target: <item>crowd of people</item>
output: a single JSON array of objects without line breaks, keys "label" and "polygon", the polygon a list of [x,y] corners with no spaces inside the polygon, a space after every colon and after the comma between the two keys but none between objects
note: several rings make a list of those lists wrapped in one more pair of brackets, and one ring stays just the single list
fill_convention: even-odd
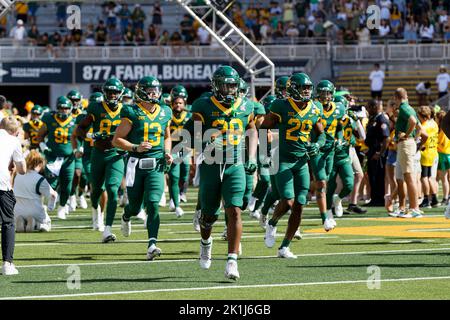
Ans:
[{"label": "crowd of people", "polygon": [[[447,42],[450,38],[450,1],[446,0],[435,1],[385,0],[370,1],[360,0],[286,0],[284,1],[271,1],[262,5],[260,1],[237,1],[229,8],[225,12],[250,40],[258,44],[299,44],[307,42],[324,43],[329,39],[338,44],[356,44],[367,45],[387,39],[393,39],[411,43]],[[139,4],[130,4],[123,2],[108,1],[101,5],[101,15],[97,20],[72,31],[67,30],[65,23],[67,2],[56,2],[56,24],[54,32],[39,33],[39,10],[46,10],[37,2],[26,2],[16,1],[15,16],[17,23],[11,30],[7,30],[6,16],[0,20],[0,37],[9,37],[21,44],[48,46],[156,45],[160,46],[175,45],[210,45],[212,40],[207,31],[188,14],[176,20],[179,28],[174,30],[169,24],[175,20],[164,17],[164,5],[157,0],[150,9],[144,8]],[[366,11],[369,5],[377,5],[380,13],[380,25],[372,28],[367,25],[368,16]],[[200,6],[203,1],[196,1]]]},{"label": "crowd of people", "polygon": [[[0,184],[3,261],[3,274],[14,274],[18,272],[13,263],[14,232],[51,231],[51,219],[70,219],[70,213],[79,208],[87,209],[89,205],[86,199],[89,193],[93,229],[101,232],[101,243],[114,242],[117,238],[111,229],[119,206],[124,206],[121,222],[121,234],[127,238],[131,233],[131,217],[144,219],[148,234],[147,260],[153,260],[163,253],[157,245],[160,221],[159,207],[165,205],[165,184],[169,192],[169,208],[178,217],[183,217],[191,163],[195,165],[195,176],[199,189],[192,227],[200,233],[200,267],[208,270],[211,265],[212,237],[211,233],[221,211],[225,211],[225,229],[222,237],[229,243],[225,275],[229,279],[240,278],[236,261],[241,251],[242,211],[248,211],[251,218],[259,220],[261,228],[265,230],[265,245],[271,249],[275,244],[278,221],[290,210],[287,229],[278,250],[278,258],[297,259],[290,247],[293,238],[301,239],[300,223],[304,206],[315,202],[325,231],[332,231],[337,225],[335,218],[348,214],[363,214],[368,211],[364,207],[384,206],[389,216],[401,218],[421,218],[426,208],[448,205],[444,215],[449,218],[450,141],[447,137],[443,120],[447,112],[425,105],[414,108],[409,105],[407,91],[401,87],[395,90],[386,104],[378,97],[363,104],[348,91],[336,89],[332,81],[324,80],[314,84],[306,73],[296,73],[276,80],[274,96],[267,96],[259,102],[249,95],[249,86],[231,66],[220,66],[213,74],[210,91],[206,91],[189,106],[187,90],[181,85],[174,86],[169,93],[163,94],[161,82],[154,76],[141,78],[132,91],[115,78],[108,79],[102,86],[102,92],[93,92],[87,101],[76,89],[58,98],[53,111],[35,104],[25,118],[13,115],[7,107],[7,98],[0,96],[0,141],[2,145],[8,142],[11,150],[2,154]],[[438,181],[442,183],[443,198],[438,198]],[[343,201],[349,202],[344,211]]]}]

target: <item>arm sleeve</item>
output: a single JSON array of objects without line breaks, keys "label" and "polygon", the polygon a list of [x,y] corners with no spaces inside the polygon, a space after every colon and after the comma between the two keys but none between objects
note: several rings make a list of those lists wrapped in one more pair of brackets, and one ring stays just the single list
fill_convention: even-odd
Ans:
[{"label": "arm sleeve", "polygon": [[48,199],[50,197],[51,193],[53,190],[52,188],[46,179],[44,180],[43,180],[39,187],[39,191],[41,195]]},{"label": "arm sleeve", "polygon": [[21,162],[25,161],[24,157],[22,152],[21,145],[18,139],[15,139],[15,147],[12,156],[12,160],[17,163],[17,162]]}]

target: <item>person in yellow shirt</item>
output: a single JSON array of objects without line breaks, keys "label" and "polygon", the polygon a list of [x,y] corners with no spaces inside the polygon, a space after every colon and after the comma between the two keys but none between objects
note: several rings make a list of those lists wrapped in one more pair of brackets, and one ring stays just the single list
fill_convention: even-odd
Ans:
[{"label": "person in yellow shirt", "polygon": [[385,199],[385,207],[389,214],[394,212],[394,202],[398,197],[397,181],[395,177],[395,171],[397,156],[397,146],[396,142],[394,138],[395,134],[395,123],[397,118],[398,112],[392,100],[389,100],[385,112],[389,116],[390,130],[390,135],[387,142],[388,147],[385,170],[385,180],[386,184],[385,188],[386,192]]},{"label": "person in yellow shirt", "polygon": [[[450,166],[450,141],[442,130],[440,128],[438,135],[438,139],[437,148],[439,161],[438,162],[438,180],[442,181],[443,194],[443,198],[442,205],[448,205],[449,188]],[[437,115],[437,119],[439,127],[441,127],[441,123],[446,114],[446,111],[440,111]]]},{"label": "person in yellow shirt", "polygon": [[432,112],[429,106],[421,106],[418,111],[418,116],[423,128],[427,134],[428,138],[421,148],[421,157],[420,161],[421,165],[421,178],[422,190],[424,195],[423,200],[419,207],[424,208],[438,207],[437,192],[437,186],[436,177],[438,162],[438,151],[437,149],[439,128],[437,124],[431,116]]}]

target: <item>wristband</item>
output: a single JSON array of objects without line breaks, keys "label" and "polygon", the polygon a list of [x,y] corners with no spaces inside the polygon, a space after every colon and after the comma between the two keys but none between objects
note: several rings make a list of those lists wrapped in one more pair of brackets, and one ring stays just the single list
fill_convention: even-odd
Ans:
[{"label": "wristband", "polygon": [[138,152],[138,145],[133,144],[131,150],[133,152]]}]

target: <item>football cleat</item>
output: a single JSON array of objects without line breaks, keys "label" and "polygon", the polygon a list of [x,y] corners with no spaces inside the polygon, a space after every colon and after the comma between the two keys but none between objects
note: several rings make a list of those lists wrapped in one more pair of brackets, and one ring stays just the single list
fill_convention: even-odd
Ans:
[{"label": "football cleat", "polygon": [[251,197],[249,201],[248,206],[249,207],[247,207],[250,212],[255,211],[255,206],[258,199],[252,196]]},{"label": "football cleat", "polygon": [[303,239],[302,238],[302,236],[300,230],[301,229],[297,229],[297,230],[294,235],[293,238],[299,240]]},{"label": "football cleat", "polygon": [[200,267],[203,269],[209,269],[211,265],[211,257],[212,247],[212,243],[213,241],[211,236],[209,244],[203,244],[202,240],[200,243]]},{"label": "football cleat", "polygon": [[343,213],[342,201],[341,200],[338,195],[334,194],[333,197],[333,202],[336,216],[338,217],[342,217]]},{"label": "football cleat", "polygon": [[412,218],[412,215],[403,211],[400,211],[397,217],[400,218]]},{"label": "football cleat", "polygon": [[256,211],[250,211],[249,214],[250,218],[257,220],[261,219],[260,218],[260,214],[259,210],[254,210]]},{"label": "football cleat", "polygon": [[127,221],[125,221],[123,216],[122,214],[121,223],[121,231],[123,236],[125,237],[129,237],[131,234],[131,220]]},{"label": "football cleat", "polygon": [[201,210],[196,210],[193,217],[193,226],[195,231],[200,232],[200,225],[199,221],[201,213]]},{"label": "football cleat", "polygon": [[327,232],[334,229],[336,225],[335,226],[335,221],[333,219],[327,218],[326,218],[323,224],[324,228],[325,231]]},{"label": "football cleat", "polygon": [[259,220],[259,224],[261,228],[266,229],[267,221],[267,215],[263,215],[261,212]]},{"label": "football cleat", "polygon": [[165,207],[166,205],[166,199],[165,194],[163,191],[159,204],[160,207]]},{"label": "football cleat", "polygon": [[266,247],[271,248],[273,247],[276,241],[276,235],[277,227],[269,224],[267,224],[266,229],[265,239],[265,243]]},{"label": "football cleat", "polygon": [[180,201],[184,203],[187,203],[187,197],[186,193],[180,193]]},{"label": "football cleat", "polygon": [[155,258],[160,256],[162,251],[160,251],[162,250],[154,245],[153,245],[149,247],[147,253],[147,260],[151,261],[155,259]]},{"label": "football cleat", "polygon": [[145,209],[141,209],[139,213],[136,217],[141,220],[144,221],[145,221],[147,217]]},{"label": "football cleat", "polygon": [[19,274],[19,271],[18,271],[13,263],[6,261],[4,261],[2,267],[2,275],[15,275]]},{"label": "football cleat", "polygon": [[176,210],[176,209],[173,199],[170,199],[169,206],[169,210],[173,212]]},{"label": "football cleat", "polygon": [[236,280],[240,278],[237,265],[237,261],[232,259],[229,259],[226,264],[225,275],[226,278],[229,279]]},{"label": "football cleat", "polygon": [[57,217],[62,220],[65,220],[69,210],[67,203],[65,206],[59,206],[57,212]]},{"label": "football cleat", "polygon": [[297,256],[295,255],[291,252],[289,247],[283,247],[278,250],[278,254],[277,257],[282,258],[293,259],[297,259]]},{"label": "football cleat", "polygon": [[423,218],[423,214],[422,216],[421,212],[418,211],[414,209],[412,211],[411,209],[411,214],[412,218]]},{"label": "football cleat", "polygon": [[71,211],[71,212],[76,210],[77,206],[77,200],[75,195],[71,195],[73,196],[70,196],[69,201],[69,211]]},{"label": "football cleat", "polygon": [[177,218],[179,218],[183,216],[184,214],[184,212],[182,208],[180,207],[176,207],[175,212]]},{"label": "football cleat", "polygon": [[88,207],[88,205],[86,199],[84,195],[82,195],[78,198],[79,202],[79,207],[82,209],[87,209]]},{"label": "football cleat", "polygon": [[114,242],[116,240],[116,236],[111,232],[112,227],[110,226],[106,226],[104,229],[102,236],[102,242],[105,243]]}]

